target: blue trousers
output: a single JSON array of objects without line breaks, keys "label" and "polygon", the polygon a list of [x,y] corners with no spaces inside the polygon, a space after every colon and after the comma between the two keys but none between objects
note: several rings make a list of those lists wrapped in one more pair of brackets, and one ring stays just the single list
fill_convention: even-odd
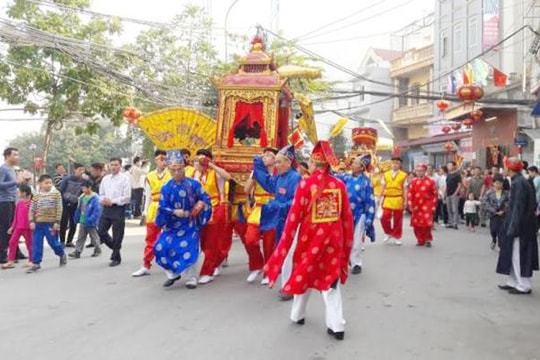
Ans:
[{"label": "blue trousers", "polygon": [[54,235],[51,233],[53,225],[52,223],[36,223],[35,228],[33,232],[32,243],[33,257],[32,262],[35,264],[41,264],[43,257],[43,239],[45,238],[50,246],[54,251],[57,256],[64,256],[64,249],[58,238],[58,231]]}]

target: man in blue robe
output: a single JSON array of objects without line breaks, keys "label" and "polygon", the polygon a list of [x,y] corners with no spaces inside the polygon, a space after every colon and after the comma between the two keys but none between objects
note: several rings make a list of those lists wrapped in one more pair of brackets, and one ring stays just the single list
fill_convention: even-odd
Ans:
[{"label": "man in blue robe", "polygon": [[162,232],[154,246],[155,261],[166,271],[167,281],[162,285],[168,288],[181,278],[182,271],[187,278],[186,287],[190,289],[196,288],[198,272],[197,264],[203,263],[199,260],[200,250],[200,231],[210,219],[212,211],[210,199],[199,182],[185,176],[185,160],[179,150],[167,151],[168,168],[173,178],[161,188],[161,197],[155,224],[162,228]]},{"label": "man in blue robe", "polygon": [[[295,159],[294,145],[288,145],[280,150],[276,156],[275,163],[277,175],[270,174],[261,157],[257,155],[254,159],[254,169],[253,176],[258,183],[262,186],[264,190],[274,195],[274,198],[262,206],[261,212],[260,231],[276,229],[276,245],[282,235],[285,223],[295,194],[296,188],[301,179],[300,175],[292,165]],[[282,285],[286,283],[292,271],[292,255],[294,252],[294,243],[289,255],[284,263],[281,274]],[[279,297],[283,300],[291,300],[293,296],[281,292]]]},{"label": "man in blue robe", "polygon": [[350,258],[350,263],[353,274],[359,274],[362,270],[362,262],[363,240],[364,234],[369,237],[373,243],[375,240],[375,232],[373,222],[375,214],[375,202],[374,193],[371,181],[364,173],[371,165],[371,155],[367,154],[355,158],[351,165],[352,174],[347,174],[335,175],[345,183],[354,219],[354,240]]}]

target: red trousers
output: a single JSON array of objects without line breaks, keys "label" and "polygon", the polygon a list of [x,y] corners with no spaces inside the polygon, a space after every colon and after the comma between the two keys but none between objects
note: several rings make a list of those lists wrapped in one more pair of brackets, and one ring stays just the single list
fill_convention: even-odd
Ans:
[{"label": "red trousers", "polygon": [[[254,224],[248,224],[247,227],[246,238],[244,244],[249,260],[249,271],[261,270],[272,254],[275,247],[276,239],[276,233],[275,229],[263,231],[259,231],[259,226]],[[262,254],[260,244],[261,236],[262,238]]]},{"label": "red trousers", "polygon": [[205,275],[212,276],[215,270],[221,263],[225,259],[224,254],[225,250],[230,242],[228,234],[227,224],[219,223],[208,224],[201,230],[201,248],[205,256],[200,275],[203,276]]},{"label": "red trousers", "polygon": [[432,233],[432,228],[430,227],[413,227],[414,232],[415,236],[417,239],[417,243],[420,245],[425,245],[426,242],[430,242],[433,240]]},{"label": "red trousers", "polygon": [[383,228],[384,233],[391,236],[393,238],[399,240],[402,236],[403,214],[403,209],[399,210],[394,210],[383,208],[383,213],[380,221]]},{"label": "red trousers", "polygon": [[234,221],[234,222],[227,224],[227,230],[224,237],[223,235],[219,241],[219,255],[217,261],[217,266],[221,265],[226,258],[227,260],[232,244],[233,231],[239,236],[242,242],[246,241],[245,240],[245,236],[246,232],[247,224],[238,222],[239,221]]},{"label": "red trousers", "polygon": [[26,246],[28,251],[28,261],[31,262],[32,258],[32,231],[29,229],[14,229],[12,234],[10,238],[9,244],[8,261],[16,261],[16,255],[20,237],[24,237]]},{"label": "red trousers", "polygon": [[143,264],[145,268],[150,269],[154,256],[153,248],[155,243],[161,232],[161,228],[153,223],[146,223],[146,233],[145,242],[146,244],[144,250]]}]

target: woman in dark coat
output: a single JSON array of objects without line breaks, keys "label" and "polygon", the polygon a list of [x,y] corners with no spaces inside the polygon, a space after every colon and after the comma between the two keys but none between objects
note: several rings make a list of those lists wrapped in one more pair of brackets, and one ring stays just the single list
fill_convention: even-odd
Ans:
[{"label": "woman in dark coat", "polygon": [[521,173],[523,166],[522,161],[515,157],[505,158],[504,163],[511,177],[510,202],[505,214],[504,229],[504,235],[500,240],[500,251],[496,272],[502,274],[509,275],[506,285],[499,285],[500,289],[507,290],[512,294],[531,294],[530,278],[535,270],[539,270],[538,249],[536,234],[535,204],[536,202],[534,190]]}]

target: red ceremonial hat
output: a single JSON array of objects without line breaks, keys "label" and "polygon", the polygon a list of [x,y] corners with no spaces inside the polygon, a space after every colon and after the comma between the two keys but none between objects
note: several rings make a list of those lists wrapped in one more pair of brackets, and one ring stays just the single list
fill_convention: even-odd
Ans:
[{"label": "red ceremonial hat", "polygon": [[517,172],[519,172],[523,170],[524,166],[523,162],[517,158],[513,157],[512,158],[506,157],[504,157],[503,162],[504,162],[504,166],[508,169]]},{"label": "red ceremonial hat", "polygon": [[335,167],[335,166],[339,165],[339,161],[335,155],[331,147],[330,143],[326,140],[321,140],[316,143],[312,153],[311,157],[313,161],[321,163],[327,163],[331,166]]},{"label": "red ceremonial hat", "polygon": [[417,167],[423,169],[421,170],[426,170],[427,172],[427,165],[424,163],[419,163],[417,166]]}]

